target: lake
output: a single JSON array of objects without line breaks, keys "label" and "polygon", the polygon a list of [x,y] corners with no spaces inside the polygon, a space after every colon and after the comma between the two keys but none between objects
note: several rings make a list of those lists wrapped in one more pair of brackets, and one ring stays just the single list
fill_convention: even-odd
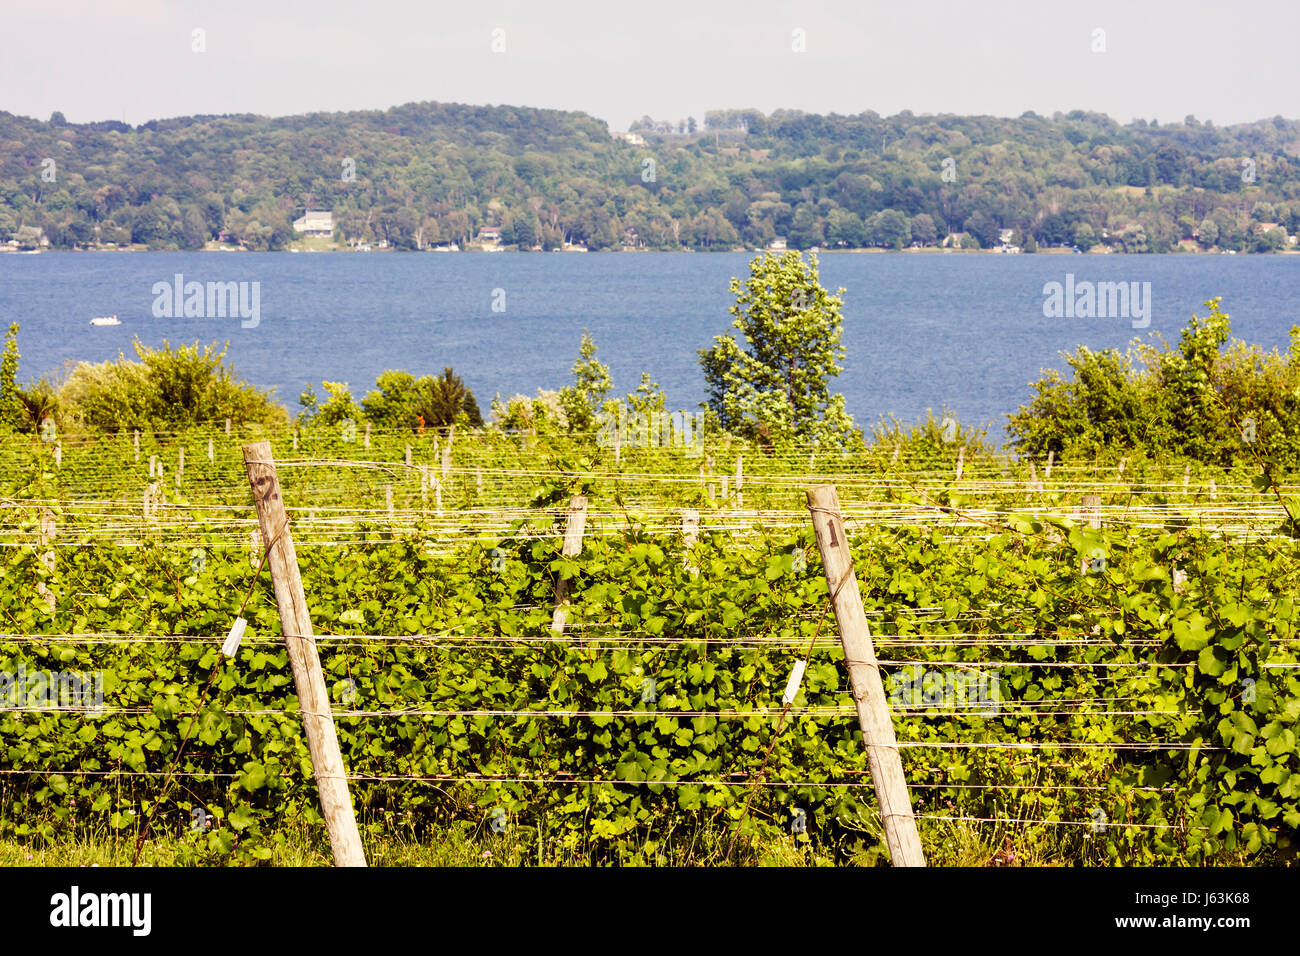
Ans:
[{"label": "lake", "polygon": [[[644,370],[663,386],[672,408],[693,408],[704,396],[697,351],[730,328],[730,277],[746,275],[750,254],[45,253],[0,255],[0,322],[20,321],[21,378],[58,374],[68,360],[100,361],[130,350],[135,336],[146,344],[230,341],[229,360],[249,382],[269,388],[295,414],[299,392],[307,382],[347,381],[359,400],[384,369],[402,368],[419,375],[452,366],[473,389],[486,416],[491,397],[566,385],[584,327],[590,330],[621,394],[635,389]],[[1003,438],[1004,415],[1030,399],[1028,383],[1047,367],[1065,367],[1058,354],[1084,344],[1091,348],[1124,347],[1132,338],[1162,333],[1170,342],[1206,299],[1221,295],[1237,338],[1285,350],[1291,323],[1300,323],[1300,256],[863,254],[831,253],[821,255],[821,283],[832,291],[844,286],[844,372],[834,383],[861,426],[892,414],[909,421],[946,405],[965,423],[990,423],[994,437]],[[238,318],[154,318],[155,283],[172,283],[178,273],[187,281],[260,283],[260,322],[250,329]],[[1075,282],[1126,282],[1150,291],[1149,327],[1138,329],[1130,318],[1049,318],[1044,316],[1044,284],[1068,280]],[[91,327],[92,316],[117,314],[120,326]]]}]

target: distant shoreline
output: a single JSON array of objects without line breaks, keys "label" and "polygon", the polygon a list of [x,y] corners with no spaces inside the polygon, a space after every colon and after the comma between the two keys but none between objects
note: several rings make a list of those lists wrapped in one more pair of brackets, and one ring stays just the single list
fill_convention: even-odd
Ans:
[{"label": "distant shoreline", "polygon": [[[506,253],[537,255],[554,253],[641,254],[667,255],[690,254],[779,254],[786,251],[799,251],[815,255],[981,255],[1005,257],[1027,255],[1073,256],[1078,255],[1103,256],[1119,255],[1162,256],[1194,256],[1199,257],[1225,255],[1260,256],[1300,256],[1300,248],[1262,252],[1178,249],[1165,252],[1131,253],[1117,252],[1107,247],[1099,246],[1087,251],[1069,248],[1055,247],[1028,252],[1009,253],[999,249],[962,249],[931,247],[896,249],[873,248],[794,250],[767,250],[735,248],[722,250],[663,249],[539,250],[497,249],[489,251],[478,249],[455,250],[460,253],[479,255]],[[368,252],[344,248],[256,250],[228,246],[199,249],[154,249],[143,247],[54,248],[23,250],[0,246],[0,255],[15,255],[102,253],[262,253],[309,254],[389,254],[420,255],[451,250],[374,249]]]}]

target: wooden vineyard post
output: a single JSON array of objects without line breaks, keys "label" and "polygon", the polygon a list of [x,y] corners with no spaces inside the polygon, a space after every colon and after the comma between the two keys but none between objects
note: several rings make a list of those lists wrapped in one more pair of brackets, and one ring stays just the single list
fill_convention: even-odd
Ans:
[{"label": "wooden vineyard post", "polygon": [[[570,500],[566,518],[564,542],[561,554],[568,557],[575,557],[581,553],[586,520],[588,502],[586,496],[574,496]],[[567,602],[568,580],[561,578],[556,581],[556,607],[554,611],[551,631],[563,634],[567,616]]]},{"label": "wooden vineyard post", "polygon": [[962,479],[964,467],[964,445],[959,447],[955,465],[955,480],[959,481]]},{"label": "wooden vineyard post", "polygon": [[292,432],[292,446],[294,451],[297,452],[298,450],[298,431],[295,427]]},{"label": "wooden vineyard post", "polygon": [[269,441],[261,441],[243,446],[243,455],[264,540],[268,542],[267,558],[322,808],[336,865],[364,867],[366,862],[352,806],[327,689],[314,638],[314,633]]},{"label": "wooden vineyard post", "polygon": [[138,463],[140,459],[140,433],[138,429],[134,431],[133,444],[134,442],[134,460]]},{"label": "wooden vineyard post", "polygon": [[412,449],[409,443],[405,447],[405,464],[408,469],[412,466]]},{"label": "wooden vineyard post", "polygon": [[737,509],[743,509],[743,456],[738,455],[736,460],[735,479],[736,503]]},{"label": "wooden vineyard post", "polygon": [[450,477],[451,463],[451,445],[449,444],[442,449],[441,460],[442,477],[444,480]]},{"label": "wooden vineyard post", "polygon": [[232,432],[232,425],[231,418],[227,417],[225,420],[225,434],[228,438]]},{"label": "wooden vineyard post", "polygon": [[183,445],[178,448],[178,461],[175,479],[177,486],[180,487],[182,480],[185,462],[185,450]]},{"label": "wooden vineyard post", "polygon": [[[1100,513],[1101,501],[1101,494],[1088,494],[1081,497],[1080,519],[1086,521],[1091,529],[1101,529],[1101,517]],[[1080,572],[1086,574],[1089,569],[1089,561],[1085,556],[1081,561]]]},{"label": "wooden vineyard post", "polygon": [[367,421],[366,426],[364,440],[364,447],[368,450],[371,446],[371,423]]},{"label": "wooden vineyard post", "polygon": [[384,486],[386,509],[391,520],[394,514],[393,493],[392,484],[387,484]]},{"label": "wooden vineyard post", "polygon": [[684,568],[693,575],[697,570],[689,554],[698,541],[699,523],[700,515],[698,510],[690,509],[682,511],[681,527],[683,539],[683,548],[685,553]]},{"label": "wooden vineyard post", "polygon": [[213,437],[208,437],[207,450],[208,458],[210,463],[214,462],[214,448]]},{"label": "wooden vineyard post", "polygon": [[482,466],[476,466],[476,487],[477,495],[480,499],[483,494],[483,485]]},{"label": "wooden vineyard post", "polygon": [[892,721],[842,521],[836,487],[825,485],[807,489],[807,499],[845,656],[849,679],[882,818],[887,845],[893,866],[925,866],[924,859]]},{"label": "wooden vineyard post", "polygon": [[[38,538],[39,546],[44,549],[39,559],[52,576],[55,570],[56,562],[55,553],[51,546],[53,538],[58,534],[54,512],[47,508],[42,508],[40,512]],[[56,596],[43,581],[38,583],[37,592],[44,600],[52,614],[56,610]]]},{"label": "wooden vineyard post", "polygon": [[1054,449],[1049,449],[1049,453],[1045,469],[1045,477],[1050,479],[1054,461]]}]

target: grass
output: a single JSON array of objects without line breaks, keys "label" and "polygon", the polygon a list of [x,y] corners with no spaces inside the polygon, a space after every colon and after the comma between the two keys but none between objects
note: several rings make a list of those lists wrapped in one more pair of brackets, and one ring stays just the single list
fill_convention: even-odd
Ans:
[{"label": "grass", "polygon": [[[582,848],[538,840],[534,829],[492,834],[484,825],[457,823],[429,835],[404,825],[388,826],[371,821],[360,826],[368,864],[377,867],[586,867],[594,861]],[[1052,850],[1052,835],[1046,828],[1021,828],[1019,834],[1002,825],[978,826],[960,821],[927,828],[925,847],[928,865],[953,867],[1056,866],[1065,864]],[[136,842],[131,833],[100,828],[77,831],[53,840],[0,838],[0,867],[42,867],[131,866]],[[719,825],[706,824],[684,832],[670,832],[666,838],[628,848],[623,859],[599,861],[601,865],[679,867],[725,867],[730,833]],[[768,867],[867,866],[888,864],[882,847],[841,857],[803,837],[784,837],[736,847],[732,865]],[[140,859],[141,866],[172,867],[223,865],[223,859],[207,852],[197,835],[169,834],[146,841]],[[266,865],[285,867],[330,866],[333,860],[322,828],[297,827],[282,830],[273,856]]]}]

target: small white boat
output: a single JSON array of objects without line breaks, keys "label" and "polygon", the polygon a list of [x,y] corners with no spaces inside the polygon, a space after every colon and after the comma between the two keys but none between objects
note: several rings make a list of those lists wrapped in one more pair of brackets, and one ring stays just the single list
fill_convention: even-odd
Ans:
[{"label": "small white boat", "polygon": [[115,313],[114,315],[105,317],[95,317],[90,320],[91,326],[117,326],[121,324]]}]

